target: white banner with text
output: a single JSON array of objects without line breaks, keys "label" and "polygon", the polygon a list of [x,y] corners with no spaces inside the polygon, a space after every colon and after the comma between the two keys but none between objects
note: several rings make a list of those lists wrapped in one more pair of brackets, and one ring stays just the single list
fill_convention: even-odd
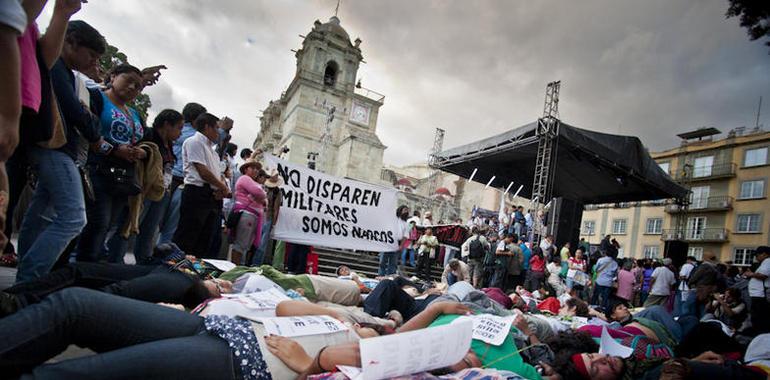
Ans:
[{"label": "white banner with text", "polygon": [[282,201],[277,222],[273,229],[273,238],[292,243],[335,248],[385,252],[397,250],[401,235],[395,215],[397,204],[397,190],[332,176],[265,154],[265,171],[276,169],[283,182],[281,189]]}]

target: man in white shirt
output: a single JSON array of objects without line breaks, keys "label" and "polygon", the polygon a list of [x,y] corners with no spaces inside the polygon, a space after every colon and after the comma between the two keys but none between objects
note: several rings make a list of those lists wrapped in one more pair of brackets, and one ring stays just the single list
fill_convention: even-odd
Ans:
[{"label": "man in white shirt", "polygon": [[663,261],[663,265],[656,268],[651,275],[649,296],[644,304],[644,307],[649,307],[655,305],[665,305],[668,301],[672,287],[676,282],[675,275],[668,267],[672,262],[670,258],[665,258]]},{"label": "man in white shirt", "polygon": [[696,265],[697,261],[695,257],[689,255],[685,264],[680,268],[678,276],[680,283],[677,289],[674,304],[673,316],[695,315],[695,301],[690,297],[695,297],[694,291],[689,288],[688,283],[689,278]]},{"label": "man in white shirt", "polygon": [[395,274],[397,271],[397,265],[398,255],[403,247],[403,243],[409,238],[410,228],[407,222],[410,213],[407,205],[397,207],[396,214],[398,229],[395,237],[393,238],[399,242],[399,248],[397,251],[387,252],[380,252],[378,274],[380,276]]},{"label": "man in white shirt", "polygon": [[770,247],[766,246],[759,246],[755,252],[755,257],[760,264],[755,272],[749,270],[744,273],[744,277],[749,278],[748,290],[751,301],[751,309],[750,314],[753,331],[756,335],[770,332],[770,306],[767,299],[767,292],[770,287],[770,260],[767,259],[770,257]]},{"label": "man in white shirt", "polygon": [[182,148],[182,156],[184,171],[184,185],[180,208],[180,220],[173,241],[187,254],[204,257],[208,254],[216,223],[219,223],[219,212],[222,206],[222,198],[230,196],[230,191],[226,183],[220,174],[220,162],[211,145],[218,140],[217,124],[220,119],[206,112],[197,117],[193,124],[197,132],[185,141]]}]

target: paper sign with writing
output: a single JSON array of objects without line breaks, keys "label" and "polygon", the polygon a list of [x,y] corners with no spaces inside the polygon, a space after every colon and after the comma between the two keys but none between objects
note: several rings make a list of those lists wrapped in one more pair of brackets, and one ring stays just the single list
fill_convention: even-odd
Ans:
[{"label": "paper sign with writing", "polygon": [[502,344],[510,332],[514,317],[512,316],[504,317],[500,317],[489,314],[481,314],[473,317],[473,339],[480,340],[492,345],[498,346]]},{"label": "paper sign with writing", "polygon": [[284,182],[281,188],[282,203],[279,212],[279,217],[272,231],[274,239],[301,244],[346,249],[352,249],[374,251],[396,251],[403,233],[400,229],[395,214],[397,206],[397,191],[393,188],[387,188],[325,174],[294,163],[289,162],[267,154],[264,161],[268,171],[276,169]]},{"label": "paper sign with writing", "polygon": [[279,302],[291,299],[282,292],[283,291],[273,288],[271,288],[260,292],[241,294],[229,294],[222,296],[243,304],[246,308],[251,309],[266,310],[275,309]]},{"label": "paper sign with writing", "polygon": [[624,346],[616,341],[612,338],[607,330],[606,326],[602,326],[602,331],[600,343],[600,348],[599,353],[606,354],[612,356],[616,356],[622,358],[628,358],[633,353],[633,349],[629,347]]},{"label": "paper sign with writing", "polygon": [[338,320],[328,316],[295,316],[291,317],[260,318],[260,321],[264,326],[267,333],[287,337],[291,337],[328,334],[348,330],[348,327]]},{"label": "paper sign with writing", "polygon": [[469,320],[464,320],[457,323],[396,334],[360,340],[360,349],[363,380],[377,380],[427,371],[452,365],[458,363],[469,352],[473,331],[473,322]]}]

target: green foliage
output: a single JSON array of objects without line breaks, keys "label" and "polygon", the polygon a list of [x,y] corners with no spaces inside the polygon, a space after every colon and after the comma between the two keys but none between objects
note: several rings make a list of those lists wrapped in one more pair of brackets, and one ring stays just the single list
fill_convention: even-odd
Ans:
[{"label": "green foliage", "polygon": [[[730,5],[726,13],[727,18],[735,17],[739,17],[741,26],[746,28],[751,40],[757,40],[763,37],[770,37],[770,2],[761,0],[729,0]],[[766,41],[765,45],[770,47],[770,41]]]},{"label": "green foliage", "polygon": [[[99,60],[99,71],[107,76],[114,66],[125,63],[129,63],[127,56],[116,47],[108,43],[105,52]],[[143,119],[147,120],[147,113],[152,104],[150,97],[145,93],[141,93],[133,102],[128,105],[135,109],[136,109]]]}]

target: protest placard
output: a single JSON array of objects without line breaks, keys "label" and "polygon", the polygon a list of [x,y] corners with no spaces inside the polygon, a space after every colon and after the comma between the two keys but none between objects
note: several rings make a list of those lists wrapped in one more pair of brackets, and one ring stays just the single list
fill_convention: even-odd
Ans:
[{"label": "protest placard", "polygon": [[452,365],[458,363],[469,351],[472,338],[473,324],[469,318],[456,323],[396,334],[360,340],[360,349],[363,380],[377,380],[427,371]]},{"label": "protest placard", "polygon": [[329,316],[294,316],[290,317],[259,318],[259,320],[264,326],[267,333],[285,337],[292,337],[325,334],[348,330],[348,327],[340,321]]},{"label": "protest placard", "polygon": [[250,309],[264,310],[275,309],[279,302],[291,299],[282,292],[282,291],[275,288],[269,288],[269,289],[253,293],[229,294],[224,294],[223,297],[240,303],[247,308]]},{"label": "protest placard", "polygon": [[275,168],[284,181],[281,187],[282,203],[277,221],[273,229],[273,238],[293,243],[336,248],[375,251],[396,251],[401,236],[395,214],[397,206],[396,190],[352,180],[331,176],[269,155],[265,155],[265,165],[269,171]]},{"label": "protest placard", "polygon": [[473,324],[473,339],[480,340],[492,345],[498,346],[502,344],[510,332],[513,321],[515,317],[513,316],[500,317],[489,314],[482,314],[467,318],[472,318]]}]

